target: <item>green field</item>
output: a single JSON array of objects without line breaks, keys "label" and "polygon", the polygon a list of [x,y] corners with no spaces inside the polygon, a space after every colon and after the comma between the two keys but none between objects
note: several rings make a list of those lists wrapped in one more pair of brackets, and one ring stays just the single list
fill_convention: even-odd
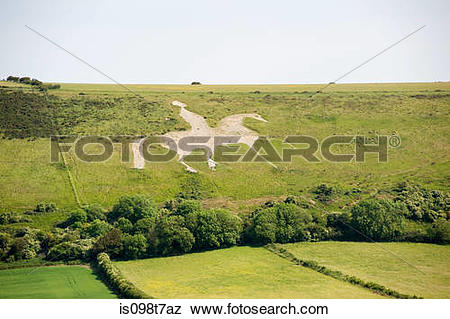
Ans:
[{"label": "green field", "polygon": [[310,298],[378,298],[382,297],[367,290],[328,277],[306,268],[297,266],[283,259],[263,248],[241,247],[232,248],[180,256],[132,261],[116,262],[115,264],[121,271],[124,276],[145,292],[157,298],[242,298],[247,299],[256,298]]},{"label": "green field", "polygon": [[428,298],[450,298],[450,246],[444,246],[431,244],[409,243],[365,243],[343,242],[321,242],[317,243],[298,243],[281,245],[301,260],[312,260],[331,269],[340,271],[346,274],[355,276],[366,281],[370,281],[380,284],[404,294],[416,295]]},{"label": "green field", "polygon": [[0,280],[1,284],[0,291],[0,298],[7,299],[110,299],[116,297],[92,272],[88,267],[76,266],[49,266],[47,267],[13,269],[0,271]]},{"label": "green field", "polygon": [[[72,125],[64,127],[64,132],[74,134],[157,134],[189,127],[170,103],[175,99],[187,103],[189,110],[204,116],[212,127],[223,117],[238,113],[257,112],[269,121],[265,123],[246,118],[247,126],[270,138],[279,146],[284,137],[290,134],[307,134],[321,139],[332,134],[363,134],[367,136],[398,134],[402,140],[401,147],[389,149],[389,162],[380,164],[370,153],[365,163],[331,163],[324,160],[320,163],[311,164],[298,157],[291,163],[277,164],[278,170],[265,163],[221,163],[215,172],[210,171],[205,163],[192,163],[204,178],[206,184],[213,192],[212,199],[230,206],[235,202],[302,192],[320,183],[358,187],[371,193],[405,179],[428,188],[447,190],[450,173],[449,154],[450,82],[436,83],[354,84],[336,85],[310,99],[310,95],[320,86],[314,85],[225,85],[219,86],[159,85],[129,85],[146,100],[140,100],[122,88],[113,85],[79,84],[62,84],[61,89],[48,92],[68,104],[53,112]],[[0,139],[0,175],[4,183],[0,190],[0,210],[20,210],[33,207],[37,202],[48,201],[57,203],[59,207],[72,208],[76,205],[63,165],[49,163],[49,139],[39,138],[33,141],[13,139]],[[138,193],[148,194],[159,202],[170,199],[181,190],[180,179],[187,174],[183,167],[174,161],[167,163],[147,163],[145,170],[131,170],[131,163],[123,163],[119,160],[121,152],[118,146],[112,158],[101,164],[84,163],[74,158],[72,153],[67,156],[68,166],[74,177],[82,203],[97,203],[110,208],[120,195]]]},{"label": "green field", "polygon": [[[50,90],[44,94],[26,85],[0,81],[0,94],[0,213],[12,211],[23,215],[21,222],[0,225],[0,231],[16,235],[26,226],[50,232],[78,206],[74,188],[81,204],[99,204],[108,211],[123,195],[147,194],[161,207],[163,203],[189,188],[190,178],[199,178],[192,183],[208,191],[197,198],[202,201],[203,208],[226,208],[243,217],[255,208],[270,200],[284,200],[287,195],[294,195],[310,204],[313,211],[348,212],[351,206],[366,198],[393,197],[389,192],[395,184],[404,181],[428,190],[450,191],[450,82],[420,83],[340,84],[330,86],[326,91],[311,97],[322,85],[128,85],[139,97],[118,85],[62,83],[60,89]],[[277,169],[266,163],[219,163],[215,172],[209,169],[206,163],[188,163],[199,171],[198,175],[189,174],[176,160],[166,163],[147,163],[143,170],[135,170],[132,162],[121,162],[122,149],[115,144],[113,156],[103,163],[87,163],[76,158],[73,149],[65,155],[66,163],[50,163],[50,134],[82,135],[152,135],[188,129],[189,125],[179,116],[179,108],[170,105],[174,99],[187,104],[187,109],[200,115],[213,127],[225,116],[242,113],[259,113],[268,123],[246,118],[244,124],[261,135],[267,136],[279,150],[283,139],[289,135],[308,135],[321,139],[336,134],[373,136],[396,135],[401,137],[401,147],[389,148],[389,162],[380,164],[374,154],[369,154],[365,163],[334,163],[323,160],[319,163],[309,163],[297,156],[291,163],[276,163]],[[157,298],[381,298],[368,290],[326,276],[307,268],[297,266],[263,248],[253,248],[244,246],[172,257],[115,262],[124,275],[146,293]],[[383,243],[320,242],[291,244],[284,246],[300,259],[316,261],[320,264],[367,281],[371,281],[402,293],[430,298],[450,298],[450,247],[427,244]],[[0,270],[0,298],[110,298],[115,296],[87,268],[73,266]],[[326,203],[319,202],[312,192],[313,187],[323,183],[339,190],[339,195]],[[54,212],[25,213],[41,202],[54,202],[59,209]],[[332,148],[335,152],[348,153],[349,145]],[[35,259],[41,261],[45,256],[41,251]],[[1,260],[7,268],[7,254]]]}]

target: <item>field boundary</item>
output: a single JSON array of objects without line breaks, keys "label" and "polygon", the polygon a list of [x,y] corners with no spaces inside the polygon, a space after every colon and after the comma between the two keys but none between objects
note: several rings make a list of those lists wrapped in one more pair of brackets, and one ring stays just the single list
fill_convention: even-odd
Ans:
[{"label": "field boundary", "polygon": [[269,244],[264,247],[271,252],[276,254],[281,257],[299,266],[309,268],[320,273],[338,280],[346,282],[363,288],[368,289],[377,294],[385,296],[392,297],[400,299],[423,299],[421,297],[414,295],[403,294],[379,284],[372,282],[368,282],[354,276],[347,275],[339,271],[330,269],[317,263],[316,261],[310,260],[303,260],[299,259],[290,252],[276,244]]},{"label": "field boundary", "polygon": [[94,269],[98,270],[100,277],[107,286],[121,298],[130,299],[154,299],[154,297],[148,295],[144,292],[138,288],[132,283],[123,277],[119,269],[113,265],[110,259],[108,254],[104,253],[100,253],[97,257],[97,263]]},{"label": "field boundary", "polygon": [[64,156],[63,152],[61,152],[61,149],[59,143],[57,143],[58,147],[59,154],[61,155],[63,163],[68,175],[69,182],[71,186],[72,191],[76,202],[79,207],[82,207],[80,199],[76,189],[75,182],[73,179],[70,169],[67,164],[67,162]]},{"label": "field boundary", "polygon": [[0,271],[4,270],[8,270],[26,268],[35,268],[45,267],[66,266],[75,266],[88,267],[90,268],[88,264],[78,263],[66,263],[59,261],[46,261],[42,260],[42,262],[26,264],[10,264],[3,262],[0,263]]}]

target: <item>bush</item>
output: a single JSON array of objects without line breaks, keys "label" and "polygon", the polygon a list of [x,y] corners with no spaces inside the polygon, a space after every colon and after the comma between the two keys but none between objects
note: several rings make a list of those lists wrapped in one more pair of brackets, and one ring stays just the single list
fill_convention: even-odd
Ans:
[{"label": "bush", "polygon": [[34,212],[42,213],[43,212],[56,212],[57,210],[56,205],[53,203],[40,203],[35,207]]},{"label": "bush", "polygon": [[185,216],[191,213],[193,213],[201,210],[202,209],[201,204],[199,201],[195,200],[181,200],[177,205],[176,210],[175,208],[174,214],[177,215]]},{"label": "bush", "polygon": [[118,229],[122,232],[125,233],[129,233],[131,234],[133,230],[133,224],[128,219],[124,217],[121,217],[114,223],[114,227]]},{"label": "bush", "polygon": [[325,232],[325,222],[319,227],[314,225],[311,213],[292,203],[277,203],[270,207],[263,207],[256,210],[252,213],[251,222],[248,233],[249,240],[255,243],[264,244],[276,242],[279,243],[284,243],[302,241],[307,241],[312,240],[311,231],[314,231],[314,240],[319,240],[322,232]]},{"label": "bush", "polygon": [[441,218],[447,218],[447,212],[450,211],[450,198],[449,194],[434,190],[429,191],[414,185],[410,185],[404,182],[397,184],[392,190],[395,196],[394,201],[397,202],[402,202],[406,205],[407,209],[405,216],[409,219],[431,223]]},{"label": "bush", "polygon": [[195,82],[191,82],[191,85],[201,85],[201,83],[197,81],[193,81]]},{"label": "bush", "polygon": [[87,223],[87,213],[83,210],[80,209],[73,211],[69,217],[60,225],[64,228],[68,227],[75,228],[80,228],[84,225],[83,224]]},{"label": "bush", "polygon": [[151,252],[155,255],[164,255],[162,256],[182,254],[191,251],[195,241],[193,234],[185,226],[185,219],[181,216],[175,216],[164,216],[159,219],[154,230],[150,235],[150,246]]},{"label": "bush", "polygon": [[338,192],[335,188],[331,186],[327,186],[326,184],[320,184],[311,191],[315,195],[314,198],[322,203],[326,204],[330,202],[334,199]]},{"label": "bush", "polygon": [[92,249],[94,254],[98,254],[99,253],[104,252],[114,257],[118,257],[121,255],[123,247],[122,238],[122,234],[120,230],[114,228],[104,235],[99,237],[94,244]]},{"label": "bush", "polygon": [[404,222],[403,217],[405,214],[406,208],[404,204],[384,199],[379,200],[375,199],[371,199],[360,202],[351,208],[351,225],[360,232],[361,239],[366,240],[368,236],[371,240],[382,241],[392,241],[399,240],[404,230]]},{"label": "bush", "polygon": [[40,250],[40,243],[37,239],[35,235],[36,234],[28,233],[23,236],[14,239],[8,252],[8,256],[14,256],[14,260],[26,259],[30,259],[36,257]]},{"label": "bush", "polygon": [[25,256],[25,251],[27,247],[27,243],[25,239],[23,237],[19,237],[14,239],[8,252],[9,257],[13,256],[14,260],[19,260],[24,258]]},{"label": "bush", "polygon": [[147,250],[147,242],[146,238],[142,234],[138,234],[134,235],[125,234],[123,237],[123,255],[128,259],[136,259],[144,256]]},{"label": "bush", "polygon": [[436,221],[429,230],[429,234],[430,238],[433,243],[444,244],[450,244],[450,221],[447,221],[443,219]]},{"label": "bush", "polygon": [[87,226],[83,231],[84,236],[87,237],[97,237],[105,234],[111,230],[112,226],[106,222],[98,219],[95,220],[89,224]]},{"label": "bush", "polygon": [[31,83],[31,81],[30,77],[21,77],[19,80],[20,83],[29,84]]},{"label": "bush", "polygon": [[355,232],[351,225],[351,217],[349,213],[343,212],[345,213],[337,212],[333,212],[326,215],[326,220],[327,226],[329,230],[329,239],[338,240],[359,240],[360,236]]},{"label": "bush", "polygon": [[7,212],[3,213],[0,213],[0,225],[4,225],[16,223],[31,222],[31,219],[28,218],[18,214],[11,212]]},{"label": "bush", "polygon": [[7,79],[7,81],[14,82],[19,82],[19,77],[12,76],[8,76]]},{"label": "bush", "polygon": [[39,86],[42,85],[42,82],[36,79],[31,79],[30,84],[35,86]]},{"label": "bush", "polygon": [[133,232],[136,234],[143,234],[145,237],[155,225],[155,220],[152,218],[143,218],[139,220],[138,220],[135,225],[133,229]]},{"label": "bush", "polygon": [[83,240],[78,240],[74,242],[63,242],[51,248],[48,252],[46,258],[48,260],[62,260],[66,261],[75,260],[84,260],[88,259],[90,251],[93,243],[91,239],[81,239]]},{"label": "bush", "polygon": [[145,218],[152,218],[156,221],[157,211],[156,206],[151,198],[149,197],[137,195],[131,196],[124,196],[120,198],[118,203],[114,206],[111,212],[107,217],[113,222],[117,220],[121,217],[125,217],[133,223],[140,219]]},{"label": "bush", "polygon": [[187,227],[194,236],[196,249],[206,249],[227,247],[238,244],[242,230],[242,220],[238,217],[225,210],[219,209],[214,210],[204,210],[195,212],[186,216],[186,223]]},{"label": "bush", "polygon": [[114,266],[110,260],[109,256],[105,253],[100,253],[97,257],[97,266],[100,273],[107,284],[111,289],[117,293],[120,298],[133,299],[148,299],[152,298],[137,288],[130,282],[123,278],[119,270]]},{"label": "bush", "polygon": [[12,240],[10,235],[7,233],[0,232],[0,258],[3,258],[6,254],[9,249],[11,241]]}]

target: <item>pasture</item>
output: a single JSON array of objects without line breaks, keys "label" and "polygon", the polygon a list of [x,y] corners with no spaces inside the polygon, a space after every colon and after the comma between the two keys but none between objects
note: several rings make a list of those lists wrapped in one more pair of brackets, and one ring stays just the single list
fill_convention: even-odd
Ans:
[{"label": "pasture", "polygon": [[80,266],[47,266],[49,267],[27,268],[0,270],[0,280],[1,284],[0,293],[0,298],[5,299],[110,299],[116,297],[92,272],[88,267]]},{"label": "pasture", "polygon": [[122,275],[136,285],[140,289],[157,298],[254,298],[286,298],[290,299],[303,298],[354,298],[380,298],[382,297],[367,290],[328,277],[306,268],[297,266],[283,259],[263,248],[256,248],[244,246],[172,257],[155,258],[133,261],[123,261],[114,263],[121,271]]},{"label": "pasture", "polygon": [[[422,83],[344,84],[333,85],[323,93],[312,96],[321,85],[128,85],[139,97],[115,85],[91,84],[61,84],[61,88],[42,94],[27,86],[1,82],[0,88],[0,180],[0,212],[12,211],[24,214],[25,221],[1,225],[0,230],[14,234],[19,233],[27,226],[50,232],[78,206],[74,189],[81,204],[98,204],[110,210],[120,196],[141,194],[150,196],[159,206],[194,186],[201,190],[197,199],[201,200],[204,208],[226,208],[243,217],[268,200],[284,200],[288,194],[301,197],[314,206],[314,210],[343,212],[360,200],[371,197],[382,198],[391,187],[403,181],[431,190],[449,191],[450,163],[449,129],[450,113],[450,82]],[[323,159],[318,163],[309,163],[297,156],[289,163],[275,163],[276,168],[264,162],[252,163],[219,163],[215,171],[209,170],[207,163],[187,163],[200,172],[196,176],[186,172],[183,166],[174,160],[166,163],[147,163],[142,170],[133,169],[133,157],[127,162],[120,161],[124,151],[116,144],[112,157],[102,163],[89,163],[79,160],[72,149],[57,163],[50,163],[50,134],[83,135],[152,135],[189,129],[189,125],[180,117],[178,108],[170,104],[174,99],[187,104],[187,109],[204,117],[210,127],[214,127],[226,116],[242,113],[257,113],[269,122],[245,119],[244,125],[270,139],[279,151],[287,135],[310,135],[320,140],[335,134],[362,135],[370,138],[379,135],[395,135],[401,137],[401,146],[389,149],[389,162],[381,163],[370,153],[364,163],[332,163]],[[382,298],[369,290],[324,275],[307,268],[298,266],[261,247],[242,246],[170,257],[114,262],[125,277],[150,295],[161,298]],[[429,298],[450,298],[449,246],[406,243],[384,243],[320,242],[282,245],[299,259],[315,261],[331,269],[385,286],[401,293]],[[0,270],[0,298],[112,298],[116,297],[94,276],[90,269],[77,266],[55,266],[49,267]],[[323,183],[340,190],[339,196],[325,204],[313,201],[312,188]],[[42,202],[53,202],[60,209],[54,212],[24,213]],[[352,146],[334,146],[333,151],[343,153],[351,151]],[[101,147],[91,144],[88,149],[94,153]]]},{"label": "pasture", "polygon": [[[138,85],[130,85],[131,89],[146,99],[142,101],[123,89],[113,85],[87,84],[62,84],[61,89],[52,91],[48,94],[65,101],[55,114],[59,116],[54,120],[72,124],[63,127],[66,134],[158,134],[188,128],[170,102],[174,100],[183,101],[189,110],[204,116],[209,125],[214,127],[222,117],[238,113],[258,113],[268,120],[268,124],[247,118],[244,125],[271,139],[278,148],[285,136],[295,134],[311,135],[320,139],[335,134],[360,134],[370,137],[377,134],[400,135],[401,147],[389,149],[389,162],[380,164],[375,156],[369,155],[365,163],[331,163],[323,160],[319,163],[309,163],[297,156],[291,163],[276,163],[277,169],[265,163],[220,163],[215,171],[210,171],[205,163],[189,164],[199,170],[206,187],[211,189],[209,205],[237,206],[233,202],[246,201],[307,191],[319,183],[349,187],[358,187],[369,193],[376,193],[377,189],[405,180],[430,188],[447,190],[450,167],[448,160],[450,154],[448,124],[450,117],[450,82],[438,83],[366,84],[337,84],[310,99],[310,95],[320,86],[314,85],[244,85],[240,86]],[[68,181],[66,168],[61,163],[49,164],[50,141],[46,138],[30,139],[4,139],[0,141],[0,174],[4,182],[0,192],[0,210],[19,210],[30,208],[42,201],[51,201],[64,208],[74,208],[76,204]],[[109,208],[121,194],[143,193],[151,196],[158,202],[170,199],[184,187],[180,182],[186,174],[183,167],[174,160],[168,163],[147,163],[145,169],[137,171],[132,169],[132,162],[120,162],[121,148],[117,146],[112,157],[106,162],[96,164],[81,162],[70,152],[66,155],[69,169],[73,176],[82,203],[97,203]],[[337,151],[346,150],[337,147]]]},{"label": "pasture", "polygon": [[371,281],[395,290],[401,293],[420,296],[426,298],[450,298],[450,271],[449,267],[450,257],[450,246],[442,245],[415,243],[373,243],[351,242],[320,242],[316,243],[297,243],[280,245],[301,260],[312,260],[333,270],[338,270],[345,274],[355,276],[366,281]]}]

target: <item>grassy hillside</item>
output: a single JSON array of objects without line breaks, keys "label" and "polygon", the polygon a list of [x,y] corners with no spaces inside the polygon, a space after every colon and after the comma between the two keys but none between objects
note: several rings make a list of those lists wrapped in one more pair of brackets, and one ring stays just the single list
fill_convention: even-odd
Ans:
[{"label": "grassy hillside", "polygon": [[[322,182],[349,187],[358,187],[373,194],[378,189],[406,179],[429,188],[448,190],[450,171],[449,155],[450,83],[347,84],[331,86],[326,92],[310,98],[311,94],[321,86],[314,85],[248,85],[236,86],[130,85],[131,89],[145,97],[141,100],[122,88],[112,85],[62,84],[61,89],[49,91],[55,105],[54,113],[40,108],[30,110],[24,105],[25,115],[43,111],[36,118],[46,123],[57,123],[49,128],[56,130],[62,126],[65,134],[157,134],[189,127],[178,115],[178,110],[169,104],[176,99],[187,103],[188,109],[204,116],[212,127],[222,118],[235,113],[257,112],[267,119],[268,123],[248,119],[244,124],[264,135],[269,136],[278,145],[285,136],[291,134],[307,134],[321,139],[332,134],[362,134],[370,137],[379,134],[398,134],[402,140],[401,147],[389,150],[389,162],[380,164],[373,155],[364,163],[341,164],[325,162],[311,164],[298,157],[291,163],[277,164],[278,170],[265,163],[232,163],[220,164],[215,172],[208,170],[206,163],[194,163],[217,201],[234,201],[285,195],[304,191]],[[0,175],[5,182],[0,191],[0,210],[31,208],[38,202],[45,200],[56,202],[60,207],[75,207],[64,166],[49,163],[49,140],[39,137],[35,140],[0,140]],[[109,208],[120,195],[139,192],[151,195],[160,202],[170,198],[182,188],[180,181],[186,174],[182,166],[176,163],[147,164],[143,171],[130,169],[131,163],[120,163],[120,149],[116,148],[114,156],[105,163],[97,164],[84,163],[68,156],[69,168],[74,176],[83,203],[98,203]],[[4,89],[16,92],[17,88]]]},{"label": "grassy hillside", "polygon": [[51,267],[28,268],[5,270],[0,270],[0,280],[1,284],[0,291],[0,298],[7,299],[89,299],[93,298],[100,299],[105,299],[116,298],[102,282],[94,275],[90,269],[79,266],[49,266]]},{"label": "grassy hillside", "polygon": [[382,297],[366,290],[325,276],[305,268],[296,266],[263,248],[240,247],[185,255],[181,256],[121,262],[115,263],[125,277],[145,292],[159,298],[304,298],[357,298],[378,298]]},{"label": "grassy hillside", "polygon": [[331,269],[340,271],[346,274],[355,276],[366,281],[372,281],[403,293],[413,295],[413,294],[427,298],[450,298],[450,271],[449,267],[450,255],[450,246],[444,246],[431,244],[409,243],[376,243],[332,242],[321,242],[317,243],[298,243],[281,245],[301,260],[312,260]]}]

